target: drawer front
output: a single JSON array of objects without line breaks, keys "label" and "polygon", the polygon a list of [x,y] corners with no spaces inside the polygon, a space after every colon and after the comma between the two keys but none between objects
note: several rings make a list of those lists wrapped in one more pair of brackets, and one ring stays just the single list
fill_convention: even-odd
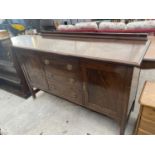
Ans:
[{"label": "drawer front", "polygon": [[50,91],[54,94],[64,98],[72,102],[74,102],[78,104],[82,104],[81,86],[81,82],[76,77],[70,76],[71,77],[67,76],[64,76],[64,77],[60,75],[56,74],[58,75],[54,74],[52,78],[48,79]]},{"label": "drawer front", "polygon": [[139,127],[140,128],[143,130],[144,130],[152,134],[155,134],[155,122],[153,121],[152,121],[145,119],[142,115]]},{"label": "drawer front", "polygon": [[56,95],[66,99],[70,101],[78,104],[82,104],[82,83],[80,73],[79,64],[77,59],[72,59],[60,56],[60,57],[51,55],[48,59],[45,57],[42,59],[44,64],[44,67],[48,83],[51,94],[52,93]]},{"label": "drawer front", "polygon": [[152,121],[155,122],[155,108],[145,107],[144,105],[143,109],[142,114],[144,118]]},{"label": "drawer front", "polygon": [[53,55],[47,55],[42,58],[42,61],[46,66],[49,65],[56,69],[65,71],[66,72],[75,72],[79,71],[79,63],[78,59],[74,58],[67,57],[63,56],[59,56],[55,55],[51,54]]}]

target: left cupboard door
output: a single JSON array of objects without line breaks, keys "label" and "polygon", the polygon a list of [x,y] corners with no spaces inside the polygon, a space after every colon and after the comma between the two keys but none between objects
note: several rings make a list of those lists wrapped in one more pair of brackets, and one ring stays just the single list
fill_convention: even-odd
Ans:
[{"label": "left cupboard door", "polygon": [[48,90],[48,86],[45,75],[44,71],[43,66],[40,60],[39,55],[36,54],[32,52],[32,53],[28,51],[24,51],[26,52],[18,52],[17,56],[18,58],[18,62],[19,60],[22,69],[26,78],[31,86],[34,87],[47,91],[45,90]]}]

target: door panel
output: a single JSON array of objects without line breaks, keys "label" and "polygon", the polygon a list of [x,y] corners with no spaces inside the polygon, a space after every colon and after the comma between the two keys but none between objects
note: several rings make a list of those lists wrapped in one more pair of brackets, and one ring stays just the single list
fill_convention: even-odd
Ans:
[{"label": "door panel", "polygon": [[48,90],[48,85],[46,80],[45,75],[43,68],[43,64],[41,64],[40,59],[38,55],[34,55],[33,53],[28,53],[30,54],[18,54],[19,59],[21,62],[19,63],[23,65],[21,66],[25,72],[30,84],[34,87],[39,88],[44,90]]},{"label": "door panel", "polygon": [[[124,90],[124,82],[127,69],[123,66],[118,66],[110,64],[104,63],[90,63],[84,62],[82,63],[83,69],[84,80],[85,88],[85,105],[90,108],[102,113],[113,117],[121,115],[122,111],[123,92],[125,94],[127,93],[122,91]],[[124,105],[126,104],[125,102]]]}]

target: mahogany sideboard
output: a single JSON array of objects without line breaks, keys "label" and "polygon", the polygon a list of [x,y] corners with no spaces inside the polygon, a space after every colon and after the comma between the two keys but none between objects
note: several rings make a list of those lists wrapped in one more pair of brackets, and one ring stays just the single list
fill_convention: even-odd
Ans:
[{"label": "mahogany sideboard", "polygon": [[85,107],[105,115],[117,121],[120,126],[120,134],[124,134],[126,123],[129,117],[130,113],[133,109],[135,100],[140,70],[140,65],[149,45],[149,41],[146,39],[121,39],[113,38],[106,39],[72,37],[72,38],[51,37],[47,38],[38,35],[34,36],[23,35],[25,36],[19,36],[12,38],[13,50],[21,67],[33,96],[35,99],[35,93],[33,89],[37,88],[65,99],[74,103]]}]

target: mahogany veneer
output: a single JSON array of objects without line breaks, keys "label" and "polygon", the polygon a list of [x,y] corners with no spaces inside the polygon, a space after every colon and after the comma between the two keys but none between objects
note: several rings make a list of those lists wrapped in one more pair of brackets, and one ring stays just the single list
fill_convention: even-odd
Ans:
[{"label": "mahogany veneer", "polygon": [[100,113],[108,116],[117,121],[120,126],[120,134],[124,134],[126,122],[127,122],[130,113],[133,109],[139,77],[139,67],[148,47],[149,43],[146,39],[119,39],[121,40],[113,39],[78,38],[54,38],[56,37],[47,38],[39,36],[19,36],[12,39],[14,52],[27,80],[30,89],[33,96],[35,97],[35,94],[33,90],[34,87],[63,98],[75,103],[83,106]]}]

